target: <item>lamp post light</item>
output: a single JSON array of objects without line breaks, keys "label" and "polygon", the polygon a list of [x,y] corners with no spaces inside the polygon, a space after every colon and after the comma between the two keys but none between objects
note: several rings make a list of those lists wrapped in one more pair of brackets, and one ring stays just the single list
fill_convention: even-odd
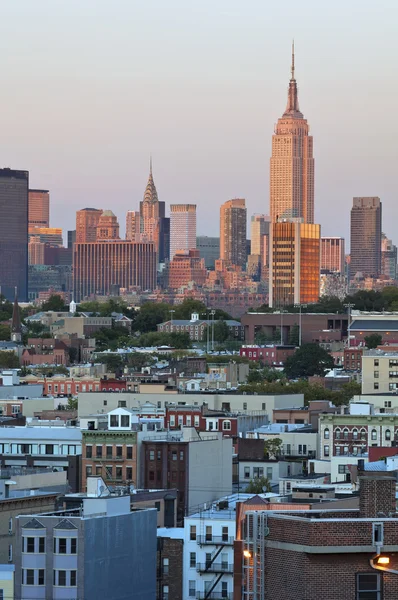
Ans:
[{"label": "lamp post light", "polygon": [[175,311],[176,310],[172,309],[169,311],[171,316],[170,317],[170,333],[174,332],[173,331],[173,313],[175,313]]},{"label": "lamp post light", "polygon": [[350,333],[351,329],[351,310],[355,305],[352,303],[347,303],[343,305],[345,306],[344,307],[348,309],[348,346],[350,349],[351,345],[351,337]]},{"label": "lamp post light", "polygon": [[302,308],[307,308],[307,304],[294,304],[295,309],[296,308],[299,308],[299,347],[301,347],[302,343]]},{"label": "lamp post light", "polygon": [[210,314],[211,314],[212,318],[212,350],[214,353],[214,322],[215,312],[217,312],[213,309]]}]

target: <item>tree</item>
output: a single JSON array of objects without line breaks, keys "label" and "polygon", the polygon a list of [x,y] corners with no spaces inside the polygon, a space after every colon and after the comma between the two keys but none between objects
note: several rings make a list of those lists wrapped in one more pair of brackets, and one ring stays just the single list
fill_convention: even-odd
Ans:
[{"label": "tree", "polygon": [[282,439],[278,438],[275,438],[264,441],[264,454],[265,458],[272,459],[277,459],[281,452],[283,443]]},{"label": "tree", "polygon": [[300,333],[299,326],[295,323],[290,329],[288,343],[291,345],[298,346],[299,344],[299,337]]},{"label": "tree", "polygon": [[20,365],[18,356],[12,351],[0,351],[0,368],[18,368]]},{"label": "tree", "polygon": [[78,408],[78,399],[71,396],[68,397],[67,408],[69,410],[77,410]]},{"label": "tree", "polygon": [[58,312],[65,311],[65,303],[63,299],[60,295],[56,294],[52,294],[47,301],[43,303],[41,307],[43,311],[54,311]]},{"label": "tree", "polygon": [[153,364],[154,360],[153,356],[147,353],[135,352],[127,355],[127,365],[132,368],[138,370],[146,366],[149,366]]},{"label": "tree", "polygon": [[106,364],[108,372],[117,372],[121,369],[123,362],[121,355],[112,353],[106,354],[105,353],[97,356],[97,359],[102,363]]},{"label": "tree", "polygon": [[163,303],[151,303],[147,302],[141,306],[133,325],[134,330],[141,333],[156,332],[157,330],[157,325],[170,319],[170,305]]},{"label": "tree", "polygon": [[313,376],[314,375],[324,376],[326,371],[333,368],[334,364],[332,356],[318,344],[313,343],[309,343],[303,345],[292,355],[287,358],[285,362],[284,371],[289,379],[294,379]]},{"label": "tree", "polygon": [[6,341],[10,340],[11,332],[9,325],[1,323],[0,324],[0,340],[5,341]]},{"label": "tree", "polygon": [[245,493],[260,494],[267,492],[271,492],[272,490],[270,480],[265,477],[257,477],[249,481],[248,485],[245,490]]},{"label": "tree", "polygon": [[75,347],[70,346],[69,348],[68,346],[68,351],[69,359],[70,363],[74,363],[76,361],[78,354],[78,349]]},{"label": "tree", "polygon": [[369,349],[373,349],[382,344],[382,335],[375,333],[369,335],[364,338],[366,345]]},{"label": "tree", "polygon": [[214,323],[214,339],[218,342],[223,342],[227,340],[229,336],[229,329],[225,321],[221,320]]}]

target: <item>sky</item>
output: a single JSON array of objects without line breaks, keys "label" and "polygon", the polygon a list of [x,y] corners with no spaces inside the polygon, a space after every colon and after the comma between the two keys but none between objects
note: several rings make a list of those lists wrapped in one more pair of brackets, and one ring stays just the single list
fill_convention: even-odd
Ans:
[{"label": "sky", "polygon": [[154,178],[160,200],[170,203],[197,203],[197,234],[219,236],[219,206],[233,197],[245,197],[249,215],[269,212],[269,162],[274,125],[285,109],[290,71],[291,42],[294,37],[300,108],[308,120],[314,140],[315,172],[315,220],[322,225],[322,234],[349,237],[349,219],[353,196],[380,196],[383,203],[383,230],[398,243],[395,224],[398,218],[397,185],[398,93],[396,24],[398,17],[397,0],[336,0],[329,3],[317,0],[144,0],[4,0],[0,4],[0,166],[30,170],[30,186],[51,190],[51,226],[75,229],[75,210],[86,207],[110,208],[117,215],[123,232],[126,210],[137,210],[148,179],[149,157],[152,153]]}]

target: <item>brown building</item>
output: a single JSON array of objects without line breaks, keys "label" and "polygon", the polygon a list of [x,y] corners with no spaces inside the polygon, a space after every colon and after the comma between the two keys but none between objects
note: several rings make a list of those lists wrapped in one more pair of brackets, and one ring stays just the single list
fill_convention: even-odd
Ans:
[{"label": "brown building", "polygon": [[187,252],[196,248],[196,205],[192,204],[172,204],[170,207],[170,258],[173,259],[176,254],[181,251]]},{"label": "brown building", "polygon": [[104,210],[99,218],[97,228],[97,241],[110,240],[119,240],[119,224],[117,218],[111,210]]},{"label": "brown building", "polygon": [[353,199],[353,206],[351,210],[351,232],[350,261],[350,278],[353,279],[357,273],[375,278],[379,276],[381,272],[381,253],[382,231],[382,204],[379,197],[357,197]]},{"label": "brown building", "polygon": [[128,211],[126,215],[126,240],[131,241],[140,241],[140,213],[137,211]]},{"label": "brown building", "polygon": [[319,423],[318,419],[320,414],[329,413],[335,414],[337,408],[331,404],[331,402],[324,400],[320,400],[318,401],[310,401],[307,407],[297,408],[290,408],[274,409],[272,421],[273,423],[300,424],[308,424],[312,426],[313,431],[318,431]]},{"label": "brown building", "polygon": [[[302,343],[313,342],[317,343],[337,340],[341,340],[347,336],[348,314],[343,314],[303,313],[301,317]],[[242,315],[241,322],[245,329],[245,343],[254,344],[256,333],[261,332],[272,339],[275,335],[277,329],[282,331],[282,337],[285,344],[289,338],[291,329],[299,324],[299,314],[295,313],[253,313]]]},{"label": "brown building", "polygon": [[205,284],[207,273],[205,266],[205,261],[202,257],[201,259],[199,250],[193,249],[185,251],[182,250],[175,253],[166,270],[167,288],[176,290],[183,287],[187,287],[191,283],[201,286]]},{"label": "brown building", "polygon": [[344,369],[351,371],[362,371],[362,360],[363,352],[366,348],[362,346],[361,347],[357,346],[353,346],[348,348],[344,348]]},{"label": "brown building", "polygon": [[344,274],[345,270],[345,242],[344,238],[338,237],[321,237],[321,252],[320,269],[333,273],[337,273]]},{"label": "brown building", "polygon": [[269,306],[274,307],[280,307],[288,305],[316,303],[319,299],[320,287],[320,225],[304,223],[299,218],[274,222],[271,227],[270,246]]},{"label": "brown building", "polygon": [[309,134],[309,126],[299,108],[297,84],[295,77],[294,50],[293,46],[292,58],[291,75],[288,91],[288,102],[283,116],[278,120],[272,140],[272,154],[270,164],[270,207],[271,221],[275,222],[280,218],[302,218],[305,223],[314,223],[314,173],[313,138]]},{"label": "brown building", "polygon": [[246,237],[247,223],[247,211],[244,199],[233,199],[226,202],[221,206],[220,213],[220,258],[230,265],[236,265],[245,268],[247,259]]},{"label": "brown building", "polygon": [[[359,508],[335,509],[332,502],[313,505],[311,510],[263,510],[255,505],[252,510],[237,508],[237,531],[234,556],[234,600],[253,597],[257,600],[297,600],[302,598],[308,600],[395,600],[398,596],[398,547],[397,543],[398,529],[395,493],[396,479],[391,473],[366,471],[360,473],[359,481],[360,489]],[[382,565],[379,557],[384,557]]]},{"label": "brown building", "polygon": [[183,539],[173,538],[158,536],[157,541],[157,579],[156,600],[164,600],[165,597],[174,600],[183,600]]},{"label": "brown building", "polygon": [[49,228],[49,207],[50,199],[48,190],[44,190],[30,189],[28,196],[28,226]]},{"label": "brown building", "polygon": [[74,254],[73,268],[74,298],[78,303],[84,298],[93,294],[104,295],[109,295],[115,286],[127,289],[138,287],[144,290],[150,290],[156,288],[156,255],[154,243],[142,243],[114,240],[116,241],[102,241],[90,243],[75,243],[73,248]]},{"label": "brown building", "polygon": [[86,243],[95,242],[97,238],[97,226],[101,215],[103,211],[99,209],[91,208],[86,208],[76,212],[76,237],[75,241],[78,243]]}]

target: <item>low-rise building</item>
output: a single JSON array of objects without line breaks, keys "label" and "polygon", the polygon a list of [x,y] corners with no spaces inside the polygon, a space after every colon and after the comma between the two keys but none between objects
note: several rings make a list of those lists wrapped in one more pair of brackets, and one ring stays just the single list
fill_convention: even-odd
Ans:
[{"label": "low-rise building", "polygon": [[385,394],[398,393],[398,351],[392,351],[387,347],[384,349],[376,349],[364,351],[362,358],[362,394]]},{"label": "low-rise building", "polygon": [[312,430],[311,426],[305,425],[273,424],[265,425],[247,433],[245,437],[253,439],[261,439],[265,441],[276,439],[281,440],[281,446],[280,455],[288,459],[293,459],[306,460],[312,458],[316,458],[318,450],[318,434]]},{"label": "low-rise building", "polygon": [[174,319],[161,323],[157,325],[157,331],[165,333],[188,333],[191,340],[198,341],[205,341],[209,332],[210,340],[211,338],[213,325],[222,322],[227,326],[231,338],[239,340],[244,340],[244,328],[239,321],[229,319],[222,321],[204,320],[200,319],[199,314],[193,313],[191,319],[192,320]]},{"label": "low-rise building", "polygon": [[299,408],[288,408],[274,409],[273,412],[272,422],[279,424],[294,424],[298,425],[302,424],[311,426],[314,431],[318,432],[319,415],[322,413],[330,413],[334,414],[336,412],[336,408],[330,401],[324,400],[317,400],[315,401],[310,401],[307,406]]},{"label": "low-rise building", "polygon": [[36,598],[97,600],[101,598],[126,599],[126,591],[143,600],[154,600],[156,591],[156,509],[130,510],[130,496],[111,495],[101,478],[92,477],[82,508],[72,510],[37,513],[16,517],[15,567],[15,590],[17,598]]},{"label": "low-rise building", "polygon": [[272,344],[264,346],[254,345],[244,345],[240,350],[240,356],[247,358],[251,361],[260,362],[265,365],[273,367],[282,367],[288,357],[293,355],[297,348],[293,345],[280,345]]}]

